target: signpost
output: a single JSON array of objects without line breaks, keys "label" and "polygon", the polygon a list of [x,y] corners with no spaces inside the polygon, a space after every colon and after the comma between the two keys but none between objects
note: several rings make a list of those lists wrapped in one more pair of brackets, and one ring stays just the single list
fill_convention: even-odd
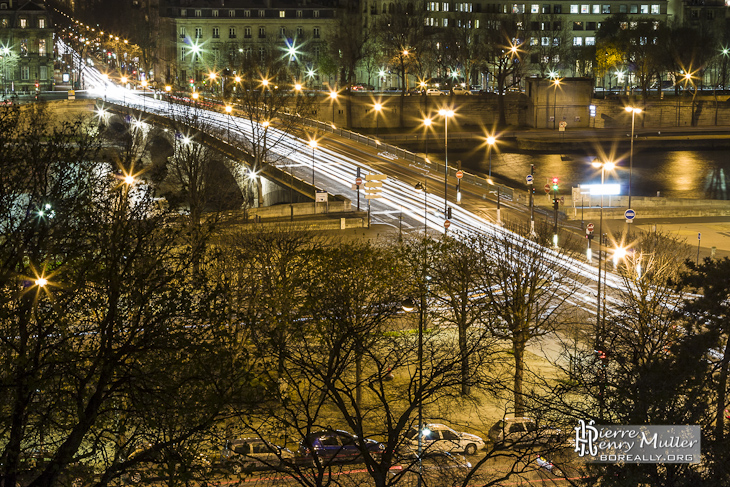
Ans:
[{"label": "signpost", "polygon": [[387,176],[383,174],[367,174],[365,178],[366,180],[365,185],[365,197],[368,201],[368,228],[370,228],[370,199],[382,198],[382,191],[383,181],[387,179]]},{"label": "signpost", "polygon": [[526,181],[528,185],[532,185],[533,183],[533,176],[530,174],[529,173],[526,177]]},{"label": "signpost", "polygon": [[587,231],[588,233],[592,233],[594,229],[594,225],[593,223],[589,223],[587,226]]},{"label": "signpost", "polygon": [[445,219],[444,224],[445,229],[448,229],[450,227],[451,223],[449,220],[446,220]]},{"label": "signpost", "polygon": [[632,220],[635,218],[636,214],[634,210],[632,209],[627,209],[625,212],[625,216],[627,223],[632,223]]},{"label": "signpost", "polygon": [[462,179],[464,175],[463,171],[459,170],[458,170],[455,175],[457,179]]}]

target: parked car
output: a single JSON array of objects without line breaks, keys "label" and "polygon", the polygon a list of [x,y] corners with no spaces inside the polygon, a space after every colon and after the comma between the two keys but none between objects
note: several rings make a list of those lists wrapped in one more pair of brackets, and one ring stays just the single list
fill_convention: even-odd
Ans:
[{"label": "parked car", "polygon": [[540,427],[533,418],[526,417],[508,417],[498,422],[490,428],[489,435],[490,440],[497,444],[503,444],[507,446],[526,446],[538,444],[544,444],[562,441],[563,437],[561,430],[547,427]]},{"label": "parked car", "polygon": [[470,91],[464,87],[460,86],[454,86],[452,89],[453,94],[456,95],[472,95],[471,91]]},{"label": "parked car", "polygon": [[316,432],[308,434],[301,442],[297,453],[300,461],[307,461],[318,462],[322,464],[354,462],[362,458],[361,448],[366,449],[371,455],[380,456],[385,449],[385,445],[371,439],[361,439],[350,433],[339,430],[329,430]]},{"label": "parked car", "polygon": [[247,438],[228,441],[222,451],[223,467],[235,474],[243,472],[264,469],[275,469],[293,461],[295,456],[293,452],[283,447],[268,442],[260,438]]},{"label": "parked car", "polygon": [[442,91],[436,88],[429,88],[425,91],[427,95],[431,95],[440,96],[444,94]]},{"label": "parked car", "polygon": [[186,450],[178,450],[165,447],[160,448],[151,444],[141,444],[127,456],[127,460],[136,462],[122,477],[125,482],[137,484],[141,482],[148,483],[164,481],[174,477],[185,482],[204,479],[211,469],[212,463],[208,455]]},{"label": "parked car", "polygon": [[[458,452],[462,452],[468,455],[472,455],[485,446],[485,441],[479,436],[468,433],[458,432],[443,424],[430,423],[425,425],[423,429],[422,444],[423,451],[430,452],[438,451],[451,453]],[[410,450],[415,451],[418,446],[418,437],[416,429],[412,428],[405,435],[405,444]]]}]

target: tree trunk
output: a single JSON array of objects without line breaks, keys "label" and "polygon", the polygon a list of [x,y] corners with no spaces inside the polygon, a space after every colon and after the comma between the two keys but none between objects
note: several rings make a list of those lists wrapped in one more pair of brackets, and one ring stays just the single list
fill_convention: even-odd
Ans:
[{"label": "tree trunk", "polygon": [[355,352],[356,356],[355,371],[356,388],[355,395],[355,401],[358,408],[360,408],[361,404],[362,394],[362,351],[360,343],[356,347]]},{"label": "tree trunk", "polygon": [[459,346],[461,358],[461,394],[467,397],[470,393],[470,388],[468,384],[469,372],[469,356],[467,346],[467,326],[463,323],[459,323]]},{"label": "tree trunk", "polygon": [[728,337],[725,348],[717,384],[717,399],[715,433],[715,441],[719,444],[724,443],[725,413],[726,396],[728,377],[728,371],[730,364],[730,337]]},{"label": "tree trunk", "polygon": [[524,415],[525,409],[523,394],[524,362],[524,355],[526,342],[522,337],[518,336],[513,339],[513,351],[515,363],[514,382],[514,413],[516,417]]}]

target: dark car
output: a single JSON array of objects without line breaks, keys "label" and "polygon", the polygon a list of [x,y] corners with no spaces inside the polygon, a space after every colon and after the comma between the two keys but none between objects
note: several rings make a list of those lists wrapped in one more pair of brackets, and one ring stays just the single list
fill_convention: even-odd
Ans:
[{"label": "dark car", "polygon": [[222,453],[224,468],[236,474],[247,471],[279,468],[289,462],[293,462],[295,456],[293,452],[283,447],[268,442],[260,438],[248,438],[228,441]]},{"label": "dark car", "polygon": [[361,439],[347,432],[338,430],[331,430],[310,433],[303,439],[297,452],[300,460],[316,462],[321,464],[353,462],[362,459],[362,449],[367,450],[371,455],[380,456],[385,449],[385,445],[371,439]]}]

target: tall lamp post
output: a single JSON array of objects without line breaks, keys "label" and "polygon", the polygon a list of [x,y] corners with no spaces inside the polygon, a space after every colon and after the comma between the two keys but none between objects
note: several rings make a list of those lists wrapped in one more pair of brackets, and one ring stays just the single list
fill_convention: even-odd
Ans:
[{"label": "tall lamp post", "polygon": [[444,196],[444,218],[446,218],[448,207],[447,193],[448,187],[448,119],[454,116],[454,111],[451,109],[441,109],[438,114],[444,117],[444,124],[445,129],[444,133],[445,137],[445,164],[444,189],[445,187]]},{"label": "tall lamp post", "polygon": [[312,185],[314,188],[315,184],[315,177],[314,164],[314,160],[315,148],[316,148],[318,144],[316,140],[314,139],[310,139],[308,143],[312,150]]},{"label": "tall lamp post", "polygon": [[601,195],[600,206],[599,229],[598,262],[598,270],[597,293],[598,298],[597,307],[597,320],[596,324],[598,332],[597,343],[602,346],[604,335],[602,326],[603,322],[600,309],[601,309],[601,286],[602,282],[601,271],[602,253],[601,249],[603,212],[603,206],[604,200],[603,195],[604,191],[603,188],[605,181],[605,171],[607,170],[612,171],[615,166],[614,162],[610,161],[601,162],[596,159],[593,159],[592,166],[601,170]]},{"label": "tall lamp post", "polygon": [[553,80],[554,94],[554,107],[553,126],[553,130],[555,130],[556,126],[556,115],[557,95],[557,91],[560,84],[560,80],[561,79],[557,78]]},{"label": "tall lamp post", "polygon": [[418,182],[414,187],[416,190],[424,192],[424,239],[427,234],[427,180],[424,180],[424,183]]},{"label": "tall lamp post", "polygon": [[[124,90],[126,90],[126,84],[128,80],[126,76],[122,76],[120,79],[121,84],[122,83]],[[123,91],[123,104],[126,105],[126,91]]]},{"label": "tall lamp post", "polygon": [[330,97],[332,105],[332,127],[335,128],[335,101],[337,100],[338,94],[336,91],[330,91],[329,97]]},{"label": "tall lamp post", "polygon": [[[634,139],[635,123],[635,117],[636,113],[641,114],[643,110],[641,108],[629,106],[625,106],[625,110],[631,114],[632,118],[631,131],[630,154],[629,182],[628,189],[628,208],[626,209],[631,209],[632,185],[633,152]],[[626,223],[630,223],[633,221],[629,218]]]},{"label": "tall lamp post", "polygon": [[425,127],[425,139],[426,147],[425,145],[426,153],[426,161],[429,162],[428,154],[429,154],[428,148],[429,136],[429,131],[432,124],[432,119],[427,117],[423,120],[423,124]]},{"label": "tall lamp post", "polygon": [[496,143],[496,138],[491,135],[486,138],[486,140],[488,148],[489,170],[489,171],[488,175],[491,180],[492,158],[492,148],[495,143]]},{"label": "tall lamp post", "polygon": [[225,110],[228,116],[227,117],[227,139],[229,145],[230,143],[230,121],[232,110],[232,106],[226,104],[225,109]]},{"label": "tall lamp post", "polygon": [[376,134],[375,132],[376,144],[377,144],[379,124],[379,118],[380,112],[382,109],[382,104],[380,103],[375,103],[373,106],[376,122]]}]

